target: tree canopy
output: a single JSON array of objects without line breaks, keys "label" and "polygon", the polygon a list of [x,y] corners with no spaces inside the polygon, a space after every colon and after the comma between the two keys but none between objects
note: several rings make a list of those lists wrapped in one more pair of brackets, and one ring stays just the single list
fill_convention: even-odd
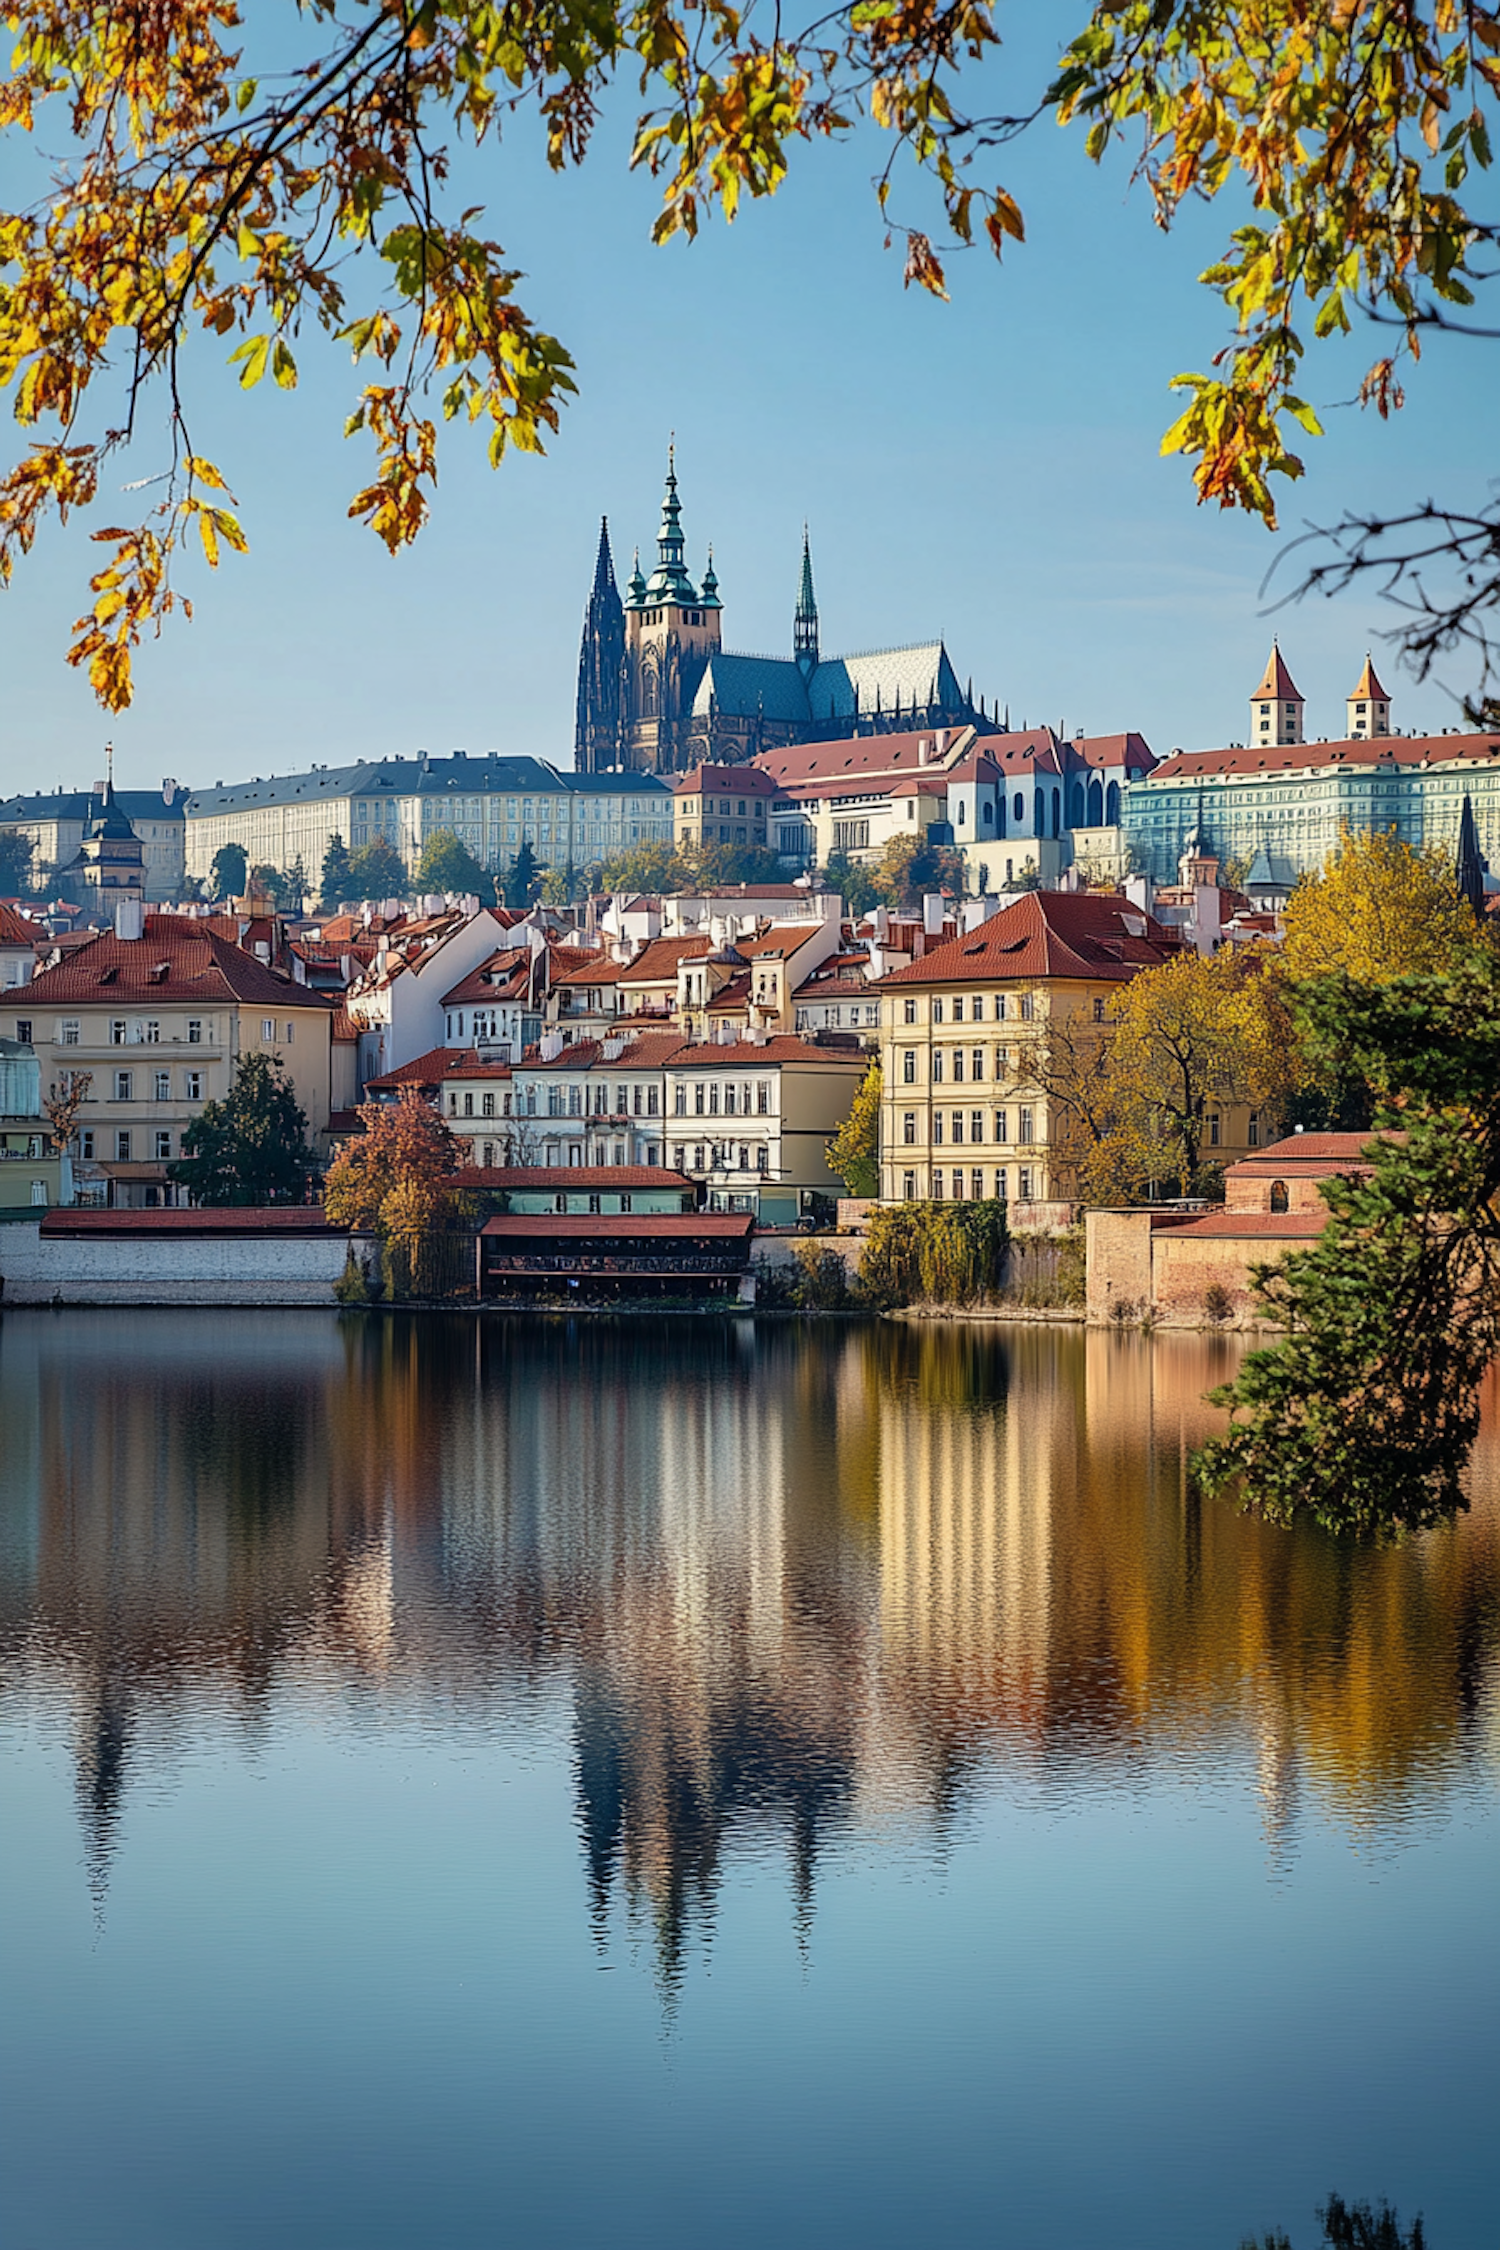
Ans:
[{"label": "tree canopy", "polygon": [[245,895],[249,871],[248,855],[242,845],[231,843],[220,847],[215,853],[211,865],[209,881],[213,900],[222,901]]},{"label": "tree canopy", "polygon": [[1380,1097],[1376,1124],[1401,1136],[1371,1141],[1367,1173],[1321,1184],[1331,1216],[1314,1247],[1252,1272],[1263,1301],[1289,1332],[1275,1345],[1252,1353],[1216,1399],[1234,1410],[1230,1429],[1199,1454],[1199,1473],[1210,1488],[1236,1487],[1249,1504],[1279,1523],[1308,1512],[1328,1528],[1370,1537],[1421,1528],[1466,1505],[1461,1476],[1478,1424],[1478,1382],[1500,1348],[1500,952],[1477,943],[1458,968],[1362,986],[1343,974],[1308,983],[1297,995],[1300,1021],[1311,1047],[1349,1056]]},{"label": "tree canopy", "polygon": [[330,835],[320,871],[319,898],[325,908],[337,907],[354,895],[351,856],[342,834],[337,832]]},{"label": "tree canopy", "polygon": [[22,832],[14,828],[0,829],[0,895],[25,896],[31,890],[33,849],[30,839]]},{"label": "tree canopy", "polygon": [[409,891],[410,883],[405,864],[396,849],[383,837],[378,837],[351,853],[348,867],[349,897],[357,900],[402,897]]},{"label": "tree canopy", "polygon": [[182,1133],[182,1157],[168,1167],[168,1178],[186,1187],[196,1204],[212,1207],[299,1202],[315,1162],[307,1141],[307,1119],[279,1060],[258,1052],[240,1058],[230,1091],[222,1102],[209,1101]]},{"label": "tree canopy", "polygon": [[495,880],[451,829],[436,829],[427,837],[411,879],[413,889],[419,893],[476,894],[484,906],[496,905]]},{"label": "tree canopy", "polygon": [[503,878],[504,904],[512,910],[524,910],[534,903],[542,883],[542,872],[530,843],[523,840]]},{"label": "tree canopy", "polygon": [[[1191,462],[1199,498],[1276,521],[1275,483],[1302,473],[1293,443],[1319,426],[1298,390],[1307,346],[1370,316],[1385,326],[1361,396],[1382,417],[1396,409],[1426,326],[1458,323],[1481,285],[1497,228],[1466,193],[1470,170],[1486,170],[1500,77],[1500,12],[1485,0],[1411,0],[1399,9],[1307,0],[1098,0],[1065,46],[1050,85],[1007,85],[994,18],[981,2],[856,5],[761,20],[724,0],[498,11],[485,0],[377,0],[239,11],[233,0],[11,0],[11,71],[0,87],[0,132],[36,135],[49,160],[35,203],[0,216],[0,382],[11,387],[27,449],[0,486],[0,576],[32,547],[43,519],[95,508],[106,457],[146,423],[169,425],[172,469],[143,519],[91,527],[103,551],[69,654],[111,710],[130,702],[132,650],[174,607],[173,552],[191,536],[210,564],[247,543],[225,469],[195,451],[187,336],[217,336],[242,385],[297,386],[299,353],[319,329],[360,364],[345,429],[375,453],[349,507],[394,553],[420,533],[436,479],[439,419],[485,426],[490,460],[543,447],[574,387],[568,351],[527,313],[503,249],[456,200],[448,144],[494,138],[522,110],[537,113],[553,170],[583,162],[613,82],[640,88],[630,160],[660,183],[659,242],[777,190],[802,146],[849,137],[863,120],[886,139],[875,183],[881,222],[904,247],[904,281],[943,296],[950,248],[1019,245],[1026,226],[1000,152],[1039,118],[1079,127],[1088,159],[1129,151],[1158,226],[1169,230],[1184,202],[1228,193],[1235,222],[1223,253],[1201,277],[1229,313],[1233,338],[1197,371],[1173,376],[1183,409],[1162,443]],[[1500,597],[1500,514],[1461,495],[1436,528],[1478,539],[1476,583],[1441,628],[1486,650],[1485,619]],[[921,221],[907,222],[892,191],[903,159],[915,164]],[[1351,530],[1342,568],[1361,568],[1360,536],[1389,532],[1391,515]]]},{"label": "tree canopy", "polygon": [[1451,854],[1434,847],[1416,849],[1392,831],[1344,831],[1336,854],[1321,870],[1301,876],[1286,909],[1284,965],[1293,982],[1341,971],[1360,984],[1381,984],[1405,975],[1440,971],[1456,965],[1472,951],[1475,933],[1474,914],[1456,888]]}]

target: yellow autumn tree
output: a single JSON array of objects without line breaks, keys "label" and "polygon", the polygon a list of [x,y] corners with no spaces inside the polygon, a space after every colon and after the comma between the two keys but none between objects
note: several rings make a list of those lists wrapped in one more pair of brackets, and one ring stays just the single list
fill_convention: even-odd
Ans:
[{"label": "yellow autumn tree", "polygon": [[1352,832],[1344,830],[1337,853],[1320,872],[1301,876],[1286,909],[1284,966],[1293,983],[1340,971],[1362,984],[1381,985],[1399,976],[1449,972],[1471,953],[1476,940],[1475,916],[1456,888],[1452,857],[1436,848],[1415,849],[1393,830]]},{"label": "yellow autumn tree", "polygon": [[872,1198],[879,1195],[879,1127],[883,1080],[881,1066],[876,1061],[870,1067],[855,1094],[849,1112],[837,1135],[825,1145],[829,1167],[844,1181],[849,1197]]},{"label": "yellow autumn tree", "polygon": [[1157,225],[1170,229],[1181,205],[1230,192],[1235,227],[1202,278],[1230,313],[1231,340],[1202,371],[1174,376],[1184,407],[1163,445],[1191,459],[1199,498],[1275,521],[1275,480],[1300,476],[1294,433],[1319,429],[1297,386],[1306,346],[1372,317],[1384,325],[1362,394],[1382,417],[1401,403],[1400,361],[1414,361],[1423,329],[1470,305],[1487,276],[1488,206],[1469,212],[1465,175],[1487,165],[1500,81],[1500,15],[1493,0],[1408,0],[1396,11],[1333,0],[1197,0],[1191,11],[1152,0],[1083,0],[1050,83],[1006,81],[995,19],[982,0],[754,12],[722,0],[497,8],[488,0],[258,0],[7,0],[10,64],[0,88],[6,176],[29,182],[20,208],[0,211],[0,387],[10,386],[26,449],[0,485],[0,578],[43,524],[98,507],[106,462],[135,431],[150,432],[151,512],[134,523],[106,503],[88,530],[104,549],[69,654],[110,709],[130,701],[132,650],[173,609],[172,558],[191,539],[211,565],[246,541],[225,470],[197,453],[190,430],[203,360],[188,338],[216,338],[241,386],[297,387],[300,358],[321,333],[358,365],[345,431],[374,450],[348,508],[394,552],[419,534],[436,484],[439,422],[480,427],[491,458],[542,450],[573,387],[570,354],[525,311],[518,272],[462,201],[474,167],[451,162],[449,141],[485,142],[523,111],[535,114],[551,169],[581,164],[614,88],[640,88],[629,161],[659,184],[658,242],[778,191],[802,148],[848,137],[864,118],[886,139],[876,179],[880,223],[903,250],[902,280],[944,296],[947,250],[1020,243],[1025,221],[995,153],[1037,118],[1080,127],[1091,160],[1127,142]]},{"label": "yellow autumn tree", "polygon": [[1115,1007],[1109,1044],[1109,1070],[1118,1119],[1092,1154],[1086,1172],[1089,1193],[1114,1200],[1123,1184],[1174,1180],[1186,1194],[1200,1184],[1209,1106],[1244,1104],[1273,1111],[1291,1092],[1298,1070],[1296,1049],[1277,984],[1262,957],[1226,949],[1205,959],[1189,952],[1136,976],[1122,990]]},{"label": "yellow autumn tree", "polygon": [[461,1153],[457,1139],[415,1087],[404,1086],[395,1104],[366,1103],[359,1112],[364,1130],[344,1143],[326,1175],[323,1198],[326,1215],[334,1224],[375,1233],[382,1242],[388,1297],[435,1294],[448,1265],[437,1241],[467,1210],[467,1200],[455,1180]]}]

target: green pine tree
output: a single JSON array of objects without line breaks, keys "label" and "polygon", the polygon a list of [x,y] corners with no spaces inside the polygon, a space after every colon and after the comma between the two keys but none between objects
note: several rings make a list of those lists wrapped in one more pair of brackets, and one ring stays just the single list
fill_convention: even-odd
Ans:
[{"label": "green pine tree", "polygon": [[353,895],[351,888],[353,879],[350,853],[341,834],[336,832],[330,835],[322,864],[319,891],[320,899],[325,909],[343,904]]},{"label": "green pine tree", "polygon": [[300,1202],[315,1160],[306,1140],[307,1121],[279,1059],[254,1052],[240,1059],[230,1091],[222,1102],[210,1101],[182,1133],[182,1157],[168,1167],[168,1178],[188,1189],[195,1204],[211,1207]]},{"label": "green pine tree", "polygon": [[513,909],[525,909],[534,902],[541,883],[541,873],[530,843],[523,840],[506,875],[504,883],[504,898],[506,906]]}]

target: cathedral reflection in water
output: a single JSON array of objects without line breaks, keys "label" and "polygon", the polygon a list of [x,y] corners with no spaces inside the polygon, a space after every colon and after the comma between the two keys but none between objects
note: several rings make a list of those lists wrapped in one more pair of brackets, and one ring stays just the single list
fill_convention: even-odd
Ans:
[{"label": "cathedral reflection in water", "polygon": [[1185,1457],[1211,1420],[1201,1398],[1230,1362],[1227,1341],[988,1326],[577,1320],[161,1314],[6,1315],[0,1330],[0,1651],[11,1704],[33,1697],[69,1711],[89,1875],[101,1897],[134,1779],[172,1772],[177,1741],[206,1707],[254,1722],[277,1701],[360,1687],[375,1712],[429,1702],[482,1722],[539,1698],[570,1709],[579,1833],[593,1915],[647,1918],[668,1977],[737,1847],[785,1847],[799,1904],[810,1901],[822,1839],[873,1820],[945,1821],[995,1762],[1024,1766],[1044,1790],[1084,1763],[1123,1775],[1168,1758],[1253,1774],[1275,1849],[1293,1849],[1302,1794],[1342,1821],[1375,1824],[1458,1786],[1475,1760],[1492,1763],[1500,1583],[1500,1478],[1492,1391],[1469,1517],[1402,1550],[1354,1554],[1312,1534],[1276,1534],[1190,1494]]}]

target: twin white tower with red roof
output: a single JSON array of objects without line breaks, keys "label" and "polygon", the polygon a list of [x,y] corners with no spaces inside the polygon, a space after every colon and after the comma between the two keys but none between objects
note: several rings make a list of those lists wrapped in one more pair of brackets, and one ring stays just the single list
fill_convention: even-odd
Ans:
[{"label": "twin white tower with red roof", "polygon": [[[1304,742],[1304,701],[1279,650],[1275,638],[1262,679],[1251,699],[1250,746],[1257,747],[1298,745]],[[1367,652],[1361,674],[1346,702],[1346,740],[1364,740],[1390,734],[1390,700],[1373,669],[1371,658]]]}]

